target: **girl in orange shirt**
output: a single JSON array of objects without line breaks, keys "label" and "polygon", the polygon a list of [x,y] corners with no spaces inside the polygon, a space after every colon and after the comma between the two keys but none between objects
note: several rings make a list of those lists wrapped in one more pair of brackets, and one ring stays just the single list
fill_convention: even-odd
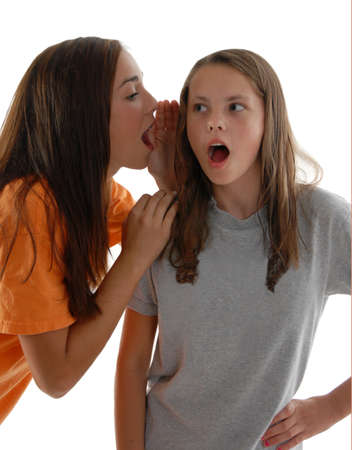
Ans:
[{"label": "girl in orange shirt", "polygon": [[[172,157],[167,152],[172,143],[178,106],[176,102],[158,104],[143,86],[141,71],[132,57],[118,41],[90,37],[66,41],[46,49],[33,62],[20,83],[2,128],[0,140],[0,424],[12,409],[33,376],[40,389],[54,397],[60,397],[70,390],[86,371],[103,348],[118,322],[141,276],[166,245],[177,206],[174,200],[172,172],[169,168]],[[153,196],[145,195],[135,204],[128,191],[113,181],[113,175],[122,167],[141,169],[147,167],[162,189]],[[109,247],[121,241],[123,222],[124,226],[121,253],[107,275],[107,254]],[[157,109],[157,122],[152,114]]]}]

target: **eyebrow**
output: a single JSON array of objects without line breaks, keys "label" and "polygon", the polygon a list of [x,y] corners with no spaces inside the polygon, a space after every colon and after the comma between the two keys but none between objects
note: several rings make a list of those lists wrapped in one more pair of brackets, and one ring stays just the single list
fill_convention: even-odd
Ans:
[{"label": "eyebrow", "polygon": [[[247,96],[239,95],[235,95],[233,96],[232,96],[225,98],[225,100],[231,102],[229,101],[244,100],[249,100],[249,97]],[[210,100],[207,97],[203,96],[196,96],[193,98],[206,102]]]},{"label": "eyebrow", "polygon": [[134,76],[124,80],[119,87],[119,89],[127,83],[130,82],[138,82],[139,80],[138,76],[136,75]]}]

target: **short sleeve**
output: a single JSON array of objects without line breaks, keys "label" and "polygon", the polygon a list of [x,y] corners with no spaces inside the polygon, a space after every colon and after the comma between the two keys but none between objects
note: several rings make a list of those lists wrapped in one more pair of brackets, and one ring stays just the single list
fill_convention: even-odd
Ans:
[{"label": "short sleeve", "polygon": [[[0,282],[0,333],[7,334],[36,334],[64,328],[72,324],[75,320],[71,315],[68,308],[68,296],[64,282],[64,275],[58,264],[52,256],[49,234],[46,223],[46,214],[43,201],[37,196],[30,193],[27,197],[26,203],[29,221],[33,225],[32,231],[36,249],[35,260],[31,236],[26,229],[20,227],[2,278]],[[0,265],[2,268],[7,252],[7,245],[2,238],[0,244]],[[5,202],[2,193],[1,211],[3,220],[5,203],[9,209],[7,216],[11,217],[11,202]],[[55,230],[55,238],[58,248],[62,248],[62,234],[60,230]]]},{"label": "short sleeve", "polygon": [[121,242],[122,232],[122,225],[135,203],[131,195],[128,190],[123,187],[113,180],[112,184],[111,195],[111,201],[109,206],[107,218],[108,226],[109,244],[109,248]]},{"label": "short sleeve", "polygon": [[331,221],[332,225],[331,227],[330,244],[330,251],[329,270],[327,286],[327,295],[340,294],[351,294],[351,206],[345,200],[340,197],[336,196],[335,205],[334,216]]},{"label": "short sleeve", "polygon": [[150,269],[148,269],[143,276],[140,281],[133,295],[131,300],[127,307],[141,314],[150,316],[154,316],[158,314],[158,310],[154,286]]}]

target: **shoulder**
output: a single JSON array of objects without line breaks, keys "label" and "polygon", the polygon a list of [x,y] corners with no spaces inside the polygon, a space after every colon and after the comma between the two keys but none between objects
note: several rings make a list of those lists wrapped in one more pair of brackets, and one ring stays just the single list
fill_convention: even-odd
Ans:
[{"label": "shoulder", "polygon": [[[25,197],[24,204],[24,208],[20,216],[24,217],[24,221],[30,224],[32,231],[39,233],[43,231],[43,224],[46,224],[48,213],[56,210],[56,205],[54,197],[51,193],[45,182],[40,182],[38,181],[31,186]],[[0,223],[14,226],[18,218],[18,211],[17,204],[18,200],[17,195],[24,186],[24,182],[22,178],[11,182],[4,187],[0,194]]]},{"label": "shoulder", "polygon": [[112,180],[111,193],[110,203],[107,214],[108,223],[109,247],[111,247],[121,242],[122,236],[122,226],[135,202],[132,197],[128,190],[114,180]]},{"label": "shoulder", "polygon": [[312,188],[304,188],[298,196],[298,206],[303,214],[313,220],[318,220],[324,222],[336,222],[341,224],[341,225],[350,219],[351,209],[351,204],[345,199],[337,194],[334,193],[320,187],[316,187]]},{"label": "shoulder", "polygon": [[112,181],[111,194],[110,205],[114,211],[115,214],[119,210],[131,209],[135,203],[133,198],[129,191],[124,187],[118,183],[114,180]]}]

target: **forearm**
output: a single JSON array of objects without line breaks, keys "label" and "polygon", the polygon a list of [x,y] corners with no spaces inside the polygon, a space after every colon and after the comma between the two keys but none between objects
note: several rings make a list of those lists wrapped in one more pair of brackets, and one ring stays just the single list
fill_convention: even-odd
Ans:
[{"label": "forearm", "polygon": [[333,413],[332,421],[333,419],[335,424],[336,423],[341,420],[349,414],[351,413],[351,377],[328,394],[325,396],[331,405],[331,410]]},{"label": "forearm", "polygon": [[152,196],[146,194],[141,197],[131,211],[124,225],[122,248],[122,252],[99,287],[94,297],[101,313],[89,318],[78,320],[73,324],[57,330],[50,331],[40,334],[19,336],[23,351],[35,381],[43,391],[54,397],[60,397],[73,387],[93,362],[104,346],[115,328],[139,281],[147,269],[158,256],[168,242],[171,227],[177,211],[177,203],[170,207],[174,194],[159,191]]},{"label": "forearm", "polygon": [[64,391],[69,390],[82,376],[90,366],[101,351],[110,337],[120,319],[122,314],[130,299],[145,269],[143,266],[139,266],[134,261],[130,261],[121,256],[115,261],[99,288],[96,295],[96,302],[102,312],[93,318],[78,321],[69,328],[66,343],[66,348],[63,356],[64,360],[62,366],[64,373],[63,379],[65,383]]},{"label": "forearm", "polygon": [[146,376],[140,371],[126,369],[123,365],[118,365],[116,376],[115,393],[115,418],[116,444],[118,450],[144,450],[145,411],[146,405]]}]

